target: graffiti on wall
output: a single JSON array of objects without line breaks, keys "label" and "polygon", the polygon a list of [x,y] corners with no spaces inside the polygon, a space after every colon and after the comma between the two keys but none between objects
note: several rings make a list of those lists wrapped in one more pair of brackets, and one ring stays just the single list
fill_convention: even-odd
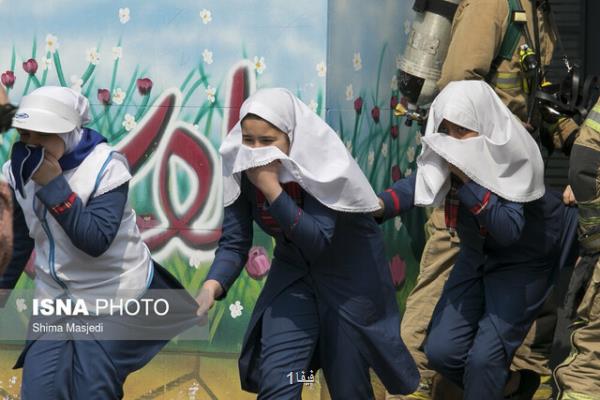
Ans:
[{"label": "graffiti on wall", "polygon": [[[223,210],[218,149],[222,138],[237,121],[242,101],[259,87],[282,86],[290,88],[316,112],[324,114],[326,77],[327,3],[316,0],[283,5],[275,0],[217,2],[186,0],[148,3],[142,0],[134,0],[108,7],[104,2],[63,0],[60,6],[52,2],[30,6],[8,0],[0,3],[0,9],[10,6],[11,18],[0,29],[6,45],[0,51],[0,74],[12,102],[17,104],[22,96],[41,86],[60,85],[78,90],[90,100],[91,123],[87,125],[103,134],[113,146],[127,157],[134,177],[130,184],[129,200],[137,214],[137,221],[145,241],[156,259],[193,293],[198,290],[212,261],[219,237]],[[211,310],[210,351],[237,351],[254,304],[264,283],[261,278],[268,269],[273,252],[273,239],[257,229],[248,264],[226,299]],[[0,148],[0,160],[6,160],[18,135],[12,132],[4,136]],[[31,287],[33,281],[23,278],[19,283],[21,288]],[[21,26],[32,27],[26,33]]]},{"label": "graffiti on wall", "polygon": [[[396,2],[383,2],[379,7],[366,7],[358,0],[325,2],[316,0],[283,4],[274,0],[237,0],[215,3],[207,1],[178,0],[151,3],[135,0],[114,8],[95,2],[63,1],[60,11],[47,5],[34,9],[18,3],[11,3],[12,18],[0,30],[7,43],[14,44],[0,49],[0,73],[14,103],[37,87],[47,85],[65,85],[81,91],[91,101],[92,127],[102,133],[129,161],[134,177],[130,185],[130,199],[144,238],[154,257],[192,292],[198,291],[215,254],[223,211],[218,148],[222,138],[237,121],[240,105],[257,87],[282,86],[291,89],[338,132],[378,191],[411,171],[418,149],[418,135],[391,112],[399,96],[394,84],[395,60],[405,40],[402,34],[407,8]],[[257,228],[248,264],[224,301],[211,310],[211,351],[238,351],[244,330],[263,283],[273,252],[273,240]],[[415,279],[423,218],[418,214],[404,216],[383,227],[389,247],[390,268],[399,292],[401,306]],[[6,135],[0,147],[0,159],[6,159],[17,134]],[[35,27],[36,35],[17,29],[19,24]],[[350,25],[357,27],[350,31],[344,28]]]},{"label": "graffiti on wall", "polygon": [[[134,177],[132,184],[151,178],[151,198],[156,214],[138,216],[138,224],[143,233],[143,238],[155,257],[161,262],[174,252],[178,251],[189,258],[201,251],[206,251],[209,260],[219,238],[222,215],[221,178],[218,155],[212,143],[200,132],[198,127],[179,119],[179,112],[183,98],[179,89],[173,88],[163,92],[149,112],[116,147],[127,157]],[[238,120],[241,103],[257,88],[249,61],[241,61],[231,69],[225,85],[230,89],[224,103],[227,114],[223,120],[222,133],[228,132]],[[188,188],[183,192],[182,187]]]}]

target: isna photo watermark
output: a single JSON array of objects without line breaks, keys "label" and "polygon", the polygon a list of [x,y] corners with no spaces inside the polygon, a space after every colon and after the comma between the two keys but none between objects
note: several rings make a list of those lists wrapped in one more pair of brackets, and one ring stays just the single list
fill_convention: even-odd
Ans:
[{"label": "isna photo watermark", "polygon": [[124,299],[109,299],[97,298],[93,304],[89,304],[82,299],[58,298],[54,299],[48,298],[39,299],[35,298],[32,304],[32,314],[35,316],[93,316],[105,315],[116,316],[164,316],[168,314],[169,310],[169,302],[164,299],[138,299],[134,298]]}]

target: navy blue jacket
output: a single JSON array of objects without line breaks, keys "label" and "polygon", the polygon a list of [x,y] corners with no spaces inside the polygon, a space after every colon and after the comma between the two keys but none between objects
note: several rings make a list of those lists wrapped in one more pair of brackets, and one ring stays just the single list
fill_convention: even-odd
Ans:
[{"label": "navy blue jacket", "polygon": [[[304,191],[301,207],[285,192],[263,210],[258,208],[256,188],[243,176],[241,196],[231,205],[225,208],[223,232],[213,264],[206,279],[215,279],[227,290],[239,275],[246,262],[252,239],[252,225],[255,221],[261,228],[274,237],[276,242],[271,269],[264,287],[258,299],[245,336],[239,363],[242,389],[258,392],[260,353],[260,320],[265,309],[278,294],[295,281],[305,278],[314,285],[320,318],[336,321],[336,330],[322,333],[332,340],[343,331],[350,336],[367,361],[391,393],[412,393],[418,384],[419,376],[415,364],[400,337],[400,317],[384,247],[383,235],[373,217],[367,214],[338,212],[328,208]],[[261,210],[276,221],[280,229],[276,231],[261,218]],[[314,368],[318,368],[318,360],[314,360]]]},{"label": "navy blue jacket", "polygon": [[[537,304],[531,304],[525,309],[517,309],[511,305],[511,296],[525,295],[526,291],[510,292],[509,288],[514,285],[527,289],[529,281],[522,279],[521,271],[530,271],[532,280],[543,279],[548,290],[555,284],[558,270],[571,262],[576,251],[576,224],[577,212],[575,208],[564,206],[561,193],[548,189],[540,199],[526,203],[511,202],[497,195],[473,181],[469,181],[460,186],[457,192],[459,205],[456,231],[460,239],[460,249],[454,268],[468,268],[473,270],[481,270],[483,274],[491,274],[496,270],[515,270],[514,279],[497,285],[486,285],[486,305],[509,355],[519,344],[539,308]],[[414,207],[415,175],[398,181],[388,190],[379,195],[385,203],[385,220]],[[509,324],[504,321],[522,320],[523,324]]]}]

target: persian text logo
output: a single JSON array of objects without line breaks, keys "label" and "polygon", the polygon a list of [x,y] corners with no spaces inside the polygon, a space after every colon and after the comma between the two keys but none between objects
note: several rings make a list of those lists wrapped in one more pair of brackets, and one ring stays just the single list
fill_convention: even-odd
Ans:
[{"label": "persian text logo", "polygon": [[314,375],[313,370],[310,370],[308,375],[302,370],[303,371],[291,372],[290,372],[286,375],[289,379],[289,383],[292,384],[297,383],[301,383],[309,385],[311,385],[315,383],[315,379]]}]

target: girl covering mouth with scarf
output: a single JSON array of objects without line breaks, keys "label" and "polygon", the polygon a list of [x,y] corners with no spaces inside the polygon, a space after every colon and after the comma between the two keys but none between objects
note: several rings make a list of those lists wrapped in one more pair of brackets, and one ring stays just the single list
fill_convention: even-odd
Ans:
[{"label": "girl covering mouth with scarf", "polygon": [[[83,95],[65,87],[41,87],[23,98],[11,124],[20,133],[20,140],[14,144],[10,160],[3,166],[3,174],[13,190],[14,208],[14,251],[6,272],[0,276],[0,289],[13,289],[31,254],[35,248],[35,299],[67,298],[93,305],[97,299],[125,301],[153,295],[147,289],[161,289],[180,313],[164,323],[170,325],[162,332],[160,327],[147,325],[148,319],[103,319],[110,341],[94,335],[81,340],[68,335],[32,334],[32,322],[37,320],[35,315],[30,322],[30,336],[15,368],[23,367],[21,399],[119,399],[123,397],[123,384],[128,374],[142,367],[176,334],[198,322],[196,302],[170,274],[153,260],[137,229],[135,213],[128,203],[128,183],[132,178],[125,157],[111,148],[101,134],[84,126],[89,121],[89,102]],[[139,340],[120,340],[125,332]],[[150,329],[154,335],[151,339],[143,340]],[[65,322],[54,317],[53,323]]]},{"label": "girl covering mouth with scarf", "polygon": [[376,213],[382,219],[388,219],[415,206],[445,205],[447,227],[460,237],[460,251],[432,317],[425,346],[429,366],[464,389],[464,399],[502,399],[505,394],[529,399],[533,393],[521,393],[525,388],[518,385],[512,393],[503,393],[508,379],[511,360],[553,286],[556,271],[570,259],[575,236],[576,210],[563,206],[561,193],[546,190],[543,181],[544,166],[538,146],[522,125],[484,81],[461,81],[451,83],[437,96],[431,107],[416,174],[398,181],[389,189],[379,195],[384,208]]},{"label": "girl covering mouth with scarf", "polygon": [[256,303],[243,343],[239,366],[242,389],[258,394],[259,399],[275,398],[300,399],[303,385],[301,376],[313,374],[322,367],[332,399],[374,399],[369,372],[370,366],[391,393],[410,393],[416,388],[419,378],[415,365],[399,335],[400,318],[393,285],[385,254],[382,233],[370,213],[379,208],[377,198],[361,170],[334,131],[286,88],[260,89],[243,103],[240,115],[241,120],[226,137],[220,149],[223,162],[225,213],[222,234],[216,256],[197,299],[200,305],[199,314],[204,315],[216,300],[223,299],[245,265],[251,245],[254,221],[276,240],[274,259],[265,285]]}]

